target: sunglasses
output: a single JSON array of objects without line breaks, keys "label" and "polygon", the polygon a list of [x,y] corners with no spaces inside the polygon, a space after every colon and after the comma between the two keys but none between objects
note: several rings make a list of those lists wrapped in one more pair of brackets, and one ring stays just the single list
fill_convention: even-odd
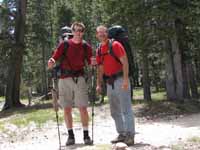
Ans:
[{"label": "sunglasses", "polygon": [[83,29],[75,29],[72,31],[77,32],[84,32]]}]

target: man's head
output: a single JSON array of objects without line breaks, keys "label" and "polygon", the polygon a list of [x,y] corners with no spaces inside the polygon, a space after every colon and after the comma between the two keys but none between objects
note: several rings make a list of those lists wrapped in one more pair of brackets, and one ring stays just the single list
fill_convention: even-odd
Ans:
[{"label": "man's head", "polygon": [[106,26],[101,25],[97,27],[96,30],[96,35],[97,39],[101,42],[106,42],[108,39],[108,30]]},{"label": "man's head", "polygon": [[82,40],[83,35],[85,30],[85,25],[82,23],[78,22],[74,22],[71,26],[73,37],[73,39],[78,40]]},{"label": "man's head", "polygon": [[85,30],[85,25],[83,23],[79,22],[74,22],[71,26],[72,31],[77,31],[84,32]]}]

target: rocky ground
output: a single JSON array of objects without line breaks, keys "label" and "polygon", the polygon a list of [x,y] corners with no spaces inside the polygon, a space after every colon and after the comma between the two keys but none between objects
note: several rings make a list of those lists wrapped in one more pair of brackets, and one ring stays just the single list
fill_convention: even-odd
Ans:
[{"label": "rocky ground", "polygon": [[[131,150],[168,150],[172,149],[172,144],[183,144],[185,150],[196,150],[200,149],[200,143],[186,142],[188,138],[195,137],[200,137],[200,113],[196,114],[184,115],[165,117],[167,118],[148,119],[143,117],[136,117],[136,128],[135,145],[130,147]],[[15,126],[7,123],[6,132],[4,133],[0,133],[0,150],[53,150],[59,149],[59,142],[58,137],[57,126],[55,122],[50,121],[41,128],[37,128],[33,121],[27,127],[23,128],[18,128]],[[64,146],[66,141],[67,135],[65,126],[63,122],[60,125],[61,140],[62,150],[110,150],[112,146],[109,141],[116,137],[116,133],[114,123],[110,116],[109,109],[109,105],[99,106],[100,107],[95,108],[94,129],[94,146],[84,146],[82,138],[82,129],[80,123],[75,123],[74,127],[75,131],[76,143],[74,146],[66,147]],[[90,128],[91,131],[91,125]]]}]

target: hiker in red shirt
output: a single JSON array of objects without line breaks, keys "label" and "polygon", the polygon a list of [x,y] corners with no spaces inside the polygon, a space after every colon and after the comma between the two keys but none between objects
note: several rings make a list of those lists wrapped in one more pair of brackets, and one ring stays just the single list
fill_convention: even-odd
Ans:
[{"label": "hiker in red shirt", "polygon": [[112,41],[111,45],[112,47],[112,52],[114,55],[110,53],[110,42],[111,42],[108,38],[108,32],[106,26],[98,26],[96,30],[96,38],[100,41],[100,45],[98,49],[97,48],[96,58],[98,66],[97,69],[97,85],[96,89],[99,94],[102,89],[101,85],[103,80],[106,82],[107,88],[107,93],[109,100],[110,105],[111,115],[115,122],[117,132],[119,134],[117,138],[111,141],[112,143],[123,142],[129,145],[133,145],[134,143],[135,128],[134,119],[132,108],[131,99],[130,84],[128,74],[129,70],[129,66],[127,57],[126,52],[121,44],[117,41]]},{"label": "hiker in red shirt", "polygon": [[[79,108],[81,120],[83,128],[84,142],[87,146],[93,143],[89,135],[88,129],[88,125],[89,119],[87,108],[88,104],[88,88],[84,76],[85,58],[90,65],[90,61],[92,54],[92,49],[90,45],[86,43],[86,49],[85,51],[83,38],[85,27],[82,23],[76,22],[71,26],[73,37],[67,41],[67,51],[65,46],[64,42],[61,42],[51,58],[49,59],[48,64],[48,68],[51,69],[55,65],[56,61],[60,60],[61,62],[60,67],[60,71],[61,75],[60,76],[58,85],[59,93],[59,104],[64,110],[64,117],[65,121],[68,131],[68,139],[65,145],[71,145],[75,144],[75,139],[73,129],[72,108],[74,105]],[[67,53],[64,55],[64,51]]]}]

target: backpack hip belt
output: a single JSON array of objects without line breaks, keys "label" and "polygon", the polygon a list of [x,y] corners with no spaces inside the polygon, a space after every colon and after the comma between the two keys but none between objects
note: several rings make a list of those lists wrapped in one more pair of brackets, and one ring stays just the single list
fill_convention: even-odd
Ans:
[{"label": "backpack hip belt", "polygon": [[77,70],[73,70],[61,69],[61,75],[68,76],[76,77],[81,76],[85,75],[84,74],[84,70],[83,69]]},{"label": "backpack hip belt", "polygon": [[112,89],[114,89],[114,83],[117,78],[118,80],[118,78],[123,76],[123,72],[121,71],[117,73],[110,76],[108,76],[104,74],[103,76],[103,80],[107,82],[106,83],[112,86]]}]

